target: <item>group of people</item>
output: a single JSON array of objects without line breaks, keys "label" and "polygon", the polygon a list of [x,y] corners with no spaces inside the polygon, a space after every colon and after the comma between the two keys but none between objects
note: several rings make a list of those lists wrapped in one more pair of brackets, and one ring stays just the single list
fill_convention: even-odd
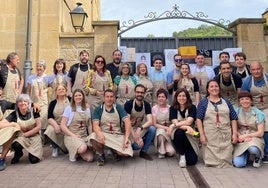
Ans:
[{"label": "group of people", "polygon": [[160,57],[153,60],[153,67],[150,71],[145,63],[138,63],[135,75],[130,63],[121,62],[122,54],[120,50],[115,50],[112,54],[114,62],[107,64],[104,56],[98,55],[94,58],[93,64],[89,63],[89,54],[85,49],[79,53],[79,62],[71,66],[67,72],[65,59],[57,59],[54,64],[52,75],[45,75],[46,64],[43,60],[38,62],[36,66],[36,73],[30,76],[26,81],[27,88],[24,95],[23,90],[24,80],[18,68],[19,58],[18,54],[13,52],[8,55],[5,63],[1,63],[0,78],[1,109],[0,118],[0,144],[3,148],[0,158],[0,170],[4,170],[6,166],[6,155],[10,149],[14,150],[14,156],[11,161],[11,165],[18,163],[23,155],[23,148],[28,152],[28,158],[31,163],[37,163],[42,159],[43,153],[42,145],[48,137],[52,147],[52,157],[58,157],[60,151],[64,153],[69,153],[69,161],[74,162],[80,157],[87,162],[95,160],[99,166],[105,165],[105,152],[107,148],[116,162],[125,156],[133,156],[133,150],[140,150],[139,156],[147,160],[154,160],[148,151],[153,142],[160,159],[173,156],[177,153],[180,157],[179,166],[183,167],[196,164],[200,155],[200,149],[202,144],[202,155],[206,166],[224,167],[232,164],[237,167],[246,167],[249,155],[254,155],[253,167],[259,167],[262,161],[268,163],[268,135],[265,124],[268,110],[268,75],[264,74],[262,65],[257,62],[251,63],[250,67],[245,63],[246,57],[244,53],[236,53],[235,58],[235,67],[230,62],[228,52],[222,52],[219,57],[221,62],[219,66],[214,69],[206,65],[204,55],[198,54],[195,59],[196,64],[191,66],[183,62],[183,57],[179,54],[174,55],[174,69],[167,73],[162,70],[163,61]]}]

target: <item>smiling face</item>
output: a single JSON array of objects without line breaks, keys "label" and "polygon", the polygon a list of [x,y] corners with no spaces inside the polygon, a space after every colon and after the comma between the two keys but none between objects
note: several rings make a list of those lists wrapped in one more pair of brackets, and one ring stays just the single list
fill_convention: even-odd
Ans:
[{"label": "smiling face", "polygon": [[114,50],[113,57],[113,62],[116,64],[120,64],[121,63],[122,55],[121,51],[117,50],[115,52]]},{"label": "smiling face", "polygon": [[73,98],[74,96],[74,101],[76,105],[81,105],[83,100],[83,94],[80,92],[78,91],[74,93]]},{"label": "smiling face", "polygon": [[255,80],[259,80],[263,78],[263,68],[261,64],[257,62],[252,62],[254,63],[251,63],[250,67],[250,71],[252,75]]},{"label": "smiling face", "polygon": [[107,107],[111,107],[114,103],[115,99],[114,94],[113,92],[106,91],[104,95],[104,102],[106,106]]},{"label": "smiling face", "polygon": [[89,59],[89,57],[88,53],[84,53],[86,52],[82,53],[81,53],[80,57],[79,55],[80,61],[82,64],[87,64]]},{"label": "smiling face", "polygon": [[177,100],[180,105],[184,106],[187,102],[187,98],[185,92],[180,92],[177,96]]},{"label": "smiling face", "polygon": [[235,63],[238,68],[242,68],[246,65],[245,60],[243,56],[236,56],[235,59]]},{"label": "smiling face", "polygon": [[242,97],[239,99],[239,103],[241,106],[242,107],[247,109],[251,107],[252,105],[252,101],[250,97]]},{"label": "smiling face", "polygon": [[62,85],[58,85],[56,89],[56,96],[58,97],[63,96],[67,96],[67,90],[66,86]]},{"label": "smiling face", "polygon": [[104,66],[104,61],[102,57],[99,57],[99,59],[98,57],[94,63],[95,66],[97,70],[102,70]]},{"label": "smiling face", "polygon": [[155,68],[155,70],[160,71],[163,65],[162,61],[160,60],[155,60],[153,64]]},{"label": "smiling face", "polygon": [[220,67],[220,71],[224,79],[225,78],[226,80],[226,78],[230,78],[231,76],[232,69],[230,64],[228,63],[223,63],[225,64],[221,64]]},{"label": "smiling face", "polygon": [[197,58],[196,56],[195,61],[198,67],[203,67],[205,64],[205,60],[203,55],[197,55]]},{"label": "smiling face", "polygon": [[167,99],[164,93],[160,93],[157,97],[158,103],[158,105],[162,106],[167,104]]},{"label": "smiling face", "polygon": [[43,75],[44,71],[45,71],[45,67],[43,65],[37,64],[36,69],[36,71],[39,76]]},{"label": "smiling face", "polygon": [[189,75],[190,71],[189,66],[186,64],[182,64],[181,67],[181,73],[184,77],[185,76]]},{"label": "smiling face", "polygon": [[207,88],[207,93],[208,91],[209,96],[219,96],[220,90],[219,84],[215,81],[210,81]]},{"label": "smiling face", "polygon": [[21,100],[17,102],[17,106],[20,111],[20,112],[24,112],[28,110],[29,106],[29,102],[26,100]]},{"label": "smiling face", "polygon": [[19,63],[19,59],[18,55],[15,55],[14,58],[10,59],[9,65],[13,68],[17,67]]},{"label": "smiling face", "polygon": [[145,93],[145,89],[142,87],[136,87],[135,92],[135,99],[138,101],[142,101],[144,98]]},{"label": "smiling face", "polygon": [[56,63],[55,67],[58,73],[61,72],[63,72],[64,64],[61,62],[57,62],[59,63]]},{"label": "smiling face", "polygon": [[139,71],[141,75],[145,76],[147,72],[147,68],[145,64],[141,64],[139,67]]}]

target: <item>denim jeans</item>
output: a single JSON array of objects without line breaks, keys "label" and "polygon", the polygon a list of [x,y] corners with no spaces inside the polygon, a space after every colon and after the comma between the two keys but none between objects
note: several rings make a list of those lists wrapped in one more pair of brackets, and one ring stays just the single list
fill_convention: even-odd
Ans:
[{"label": "denim jeans", "polygon": [[263,136],[265,144],[264,149],[264,156],[268,156],[268,132],[264,132],[264,136]]},{"label": "denim jeans", "polygon": [[249,147],[247,151],[246,151],[242,154],[239,156],[233,158],[233,165],[236,167],[241,168],[246,166],[247,165],[247,161],[249,154],[255,154],[256,157],[261,157],[261,152],[259,148],[255,146],[250,146],[252,147]]},{"label": "denim jeans", "polygon": [[144,144],[142,148],[140,148],[136,142],[132,143],[132,148],[133,150],[137,150],[141,149],[141,151],[146,152],[147,152],[151,144],[154,139],[156,131],[156,128],[154,126],[150,126],[147,131],[145,135],[144,135],[142,139],[143,139],[143,142]]}]

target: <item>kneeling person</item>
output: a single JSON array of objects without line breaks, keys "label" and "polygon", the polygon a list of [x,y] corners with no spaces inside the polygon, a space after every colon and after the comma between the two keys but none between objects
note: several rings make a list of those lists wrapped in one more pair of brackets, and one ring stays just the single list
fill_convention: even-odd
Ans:
[{"label": "kneeling person", "polygon": [[128,115],[120,105],[114,104],[115,96],[113,90],[107,89],[104,93],[104,104],[99,106],[94,110],[93,119],[93,133],[89,136],[89,140],[91,141],[93,146],[96,151],[97,155],[97,166],[103,166],[105,161],[104,150],[104,146],[111,148],[114,156],[114,160],[119,160],[121,156],[133,156],[133,151],[131,147],[129,137],[131,128],[130,119]]}]

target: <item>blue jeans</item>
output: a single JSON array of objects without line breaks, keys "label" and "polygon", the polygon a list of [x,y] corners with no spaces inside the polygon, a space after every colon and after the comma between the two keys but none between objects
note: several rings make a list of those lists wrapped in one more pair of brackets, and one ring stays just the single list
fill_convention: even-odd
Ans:
[{"label": "blue jeans", "polygon": [[233,165],[236,167],[241,168],[246,166],[247,165],[247,161],[249,154],[255,154],[256,157],[261,157],[261,152],[259,148],[255,146],[250,146],[252,147],[249,147],[247,151],[246,151],[242,154],[239,156],[233,158]]},{"label": "blue jeans", "polygon": [[156,131],[156,128],[154,126],[150,126],[147,131],[145,135],[144,135],[142,139],[143,139],[143,142],[144,144],[142,148],[140,148],[136,142],[132,143],[132,148],[133,150],[137,150],[141,149],[141,151],[146,152],[147,152],[151,144],[154,139]]},{"label": "blue jeans", "polygon": [[264,136],[263,136],[265,144],[264,149],[264,156],[268,156],[268,132],[264,132]]}]

